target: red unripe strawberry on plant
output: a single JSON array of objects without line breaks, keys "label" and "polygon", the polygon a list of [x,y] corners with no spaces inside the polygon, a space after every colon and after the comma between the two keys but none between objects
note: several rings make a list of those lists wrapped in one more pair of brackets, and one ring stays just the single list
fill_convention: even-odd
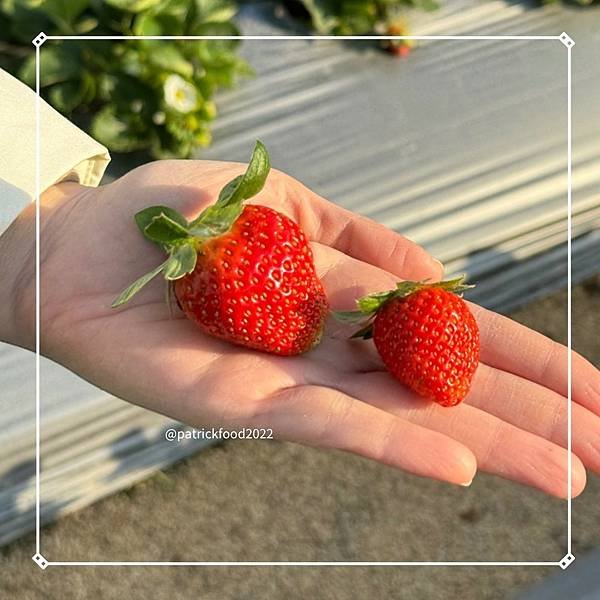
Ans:
[{"label": "red unripe strawberry on plant", "polygon": [[453,406],[461,402],[468,393],[473,376],[479,363],[480,349],[479,328],[466,302],[457,294],[473,286],[463,284],[464,277],[452,280],[428,284],[424,282],[399,282],[396,289],[363,297],[357,301],[359,311],[337,313],[339,320],[350,321],[369,318],[367,324],[352,337],[372,338],[380,356],[390,373],[417,394],[445,406]]},{"label": "red unripe strawberry on plant", "polygon": [[262,205],[243,205],[244,200],[257,194],[263,187],[270,169],[269,157],[263,145],[258,141],[246,173],[235,178],[223,188],[216,203],[203,211],[198,218],[189,222],[175,210],[162,206],[150,207],[136,214],[136,222],[145,236],[162,247],[170,255],[164,263],[129,286],[113,303],[113,308],[122,305],[155,276],[162,272],[167,281],[172,282],[178,303],[185,315],[207,334],[250,348],[281,355],[296,355],[309,350],[319,343],[328,309],[328,304],[323,287],[316,273],[308,240],[297,224],[283,214]]}]

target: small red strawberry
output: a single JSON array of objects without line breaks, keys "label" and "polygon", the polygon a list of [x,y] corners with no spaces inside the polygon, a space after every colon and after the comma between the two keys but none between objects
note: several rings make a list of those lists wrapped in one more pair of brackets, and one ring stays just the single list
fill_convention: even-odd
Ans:
[{"label": "small red strawberry", "polygon": [[208,208],[196,219],[190,223],[176,211],[164,206],[151,207],[136,214],[136,221],[145,236],[165,249],[170,256],[164,263],[129,286],[113,304],[113,308],[122,305],[158,273],[162,272],[167,281],[174,282],[175,296],[185,315],[207,334],[244,346],[280,355],[295,355],[309,350],[319,343],[328,309],[328,304],[323,287],[316,273],[308,240],[298,225],[286,216],[270,208],[259,205],[243,206],[242,201],[258,193],[263,187],[270,168],[269,157],[263,145],[258,141],[245,174],[237,177],[223,188],[216,203]]},{"label": "small red strawberry", "polygon": [[414,45],[414,40],[401,38],[409,35],[409,28],[403,20],[397,20],[387,25],[387,26],[384,30],[385,35],[390,36],[399,36],[395,39],[386,39],[382,41],[382,47],[388,52],[394,55],[404,58],[408,57]]},{"label": "small red strawberry", "polygon": [[388,370],[399,380],[413,391],[444,406],[453,406],[461,402],[467,394],[479,361],[480,345],[478,326],[465,301],[457,294],[473,286],[463,284],[464,276],[457,279],[429,284],[422,282],[399,282],[396,289],[363,297],[357,301],[359,311],[336,313],[340,320],[350,321],[368,317],[368,323],[352,337],[372,338],[379,353]]}]

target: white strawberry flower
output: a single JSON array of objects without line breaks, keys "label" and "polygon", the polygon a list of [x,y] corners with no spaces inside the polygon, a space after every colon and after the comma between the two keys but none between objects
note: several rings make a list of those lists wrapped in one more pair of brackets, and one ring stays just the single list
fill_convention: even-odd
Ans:
[{"label": "white strawberry flower", "polygon": [[198,99],[197,91],[195,87],[180,76],[176,74],[171,74],[165,81],[163,88],[165,102],[170,107],[182,113],[188,113],[192,111],[197,107]]}]

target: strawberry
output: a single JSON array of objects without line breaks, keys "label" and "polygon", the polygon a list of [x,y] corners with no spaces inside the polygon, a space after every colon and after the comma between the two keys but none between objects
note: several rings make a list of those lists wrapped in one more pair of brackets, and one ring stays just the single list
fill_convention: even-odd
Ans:
[{"label": "strawberry", "polygon": [[464,277],[452,280],[428,284],[424,282],[399,282],[396,289],[363,297],[357,301],[359,311],[336,313],[340,320],[351,321],[368,318],[367,323],[353,336],[368,339],[372,337],[376,348],[388,370],[400,381],[417,394],[445,406],[453,406],[461,402],[467,394],[479,361],[480,345],[478,326],[465,301],[457,294],[473,286],[464,284]]},{"label": "strawberry", "polygon": [[145,236],[165,249],[169,256],[164,263],[129,286],[113,303],[113,307],[121,306],[158,273],[162,272],[167,281],[173,282],[175,297],[184,314],[205,333],[239,345],[280,355],[296,355],[309,350],[319,343],[328,309],[328,304],[322,284],[317,276],[307,238],[296,223],[281,213],[262,205],[243,205],[243,201],[258,193],[263,187],[270,169],[269,157],[263,145],[258,141],[246,173],[229,182],[222,190],[216,203],[203,211],[198,218],[189,222],[175,210],[162,206],[150,207],[136,214],[135,220]]},{"label": "strawberry", "polygon": [[[408,57],[414,45],[414,40],[408,39],[387,39],[382,41],[382,47],[388,52],[394,55],[404,58]],[[409,28],[403,20],[398,20],[389,24],[384,31],[385,35],[390,36],[398,36],[401,38],[409,35]]]}]

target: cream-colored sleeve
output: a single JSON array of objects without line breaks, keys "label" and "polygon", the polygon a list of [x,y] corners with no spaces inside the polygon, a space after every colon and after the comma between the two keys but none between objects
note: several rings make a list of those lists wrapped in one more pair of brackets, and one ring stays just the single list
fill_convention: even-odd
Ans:
[{"label": "cream-colored sleeve", "polygon": [[[6,228],[18,213],[35,195],[35,92],[18,80],[0,69],[0,233]],[[110,159],[108,150],[74,125],[41,99],[40,104],[40,193],[56,182],[67,180],[77,181],[84,185],[95,186],[99,183]]]}]

